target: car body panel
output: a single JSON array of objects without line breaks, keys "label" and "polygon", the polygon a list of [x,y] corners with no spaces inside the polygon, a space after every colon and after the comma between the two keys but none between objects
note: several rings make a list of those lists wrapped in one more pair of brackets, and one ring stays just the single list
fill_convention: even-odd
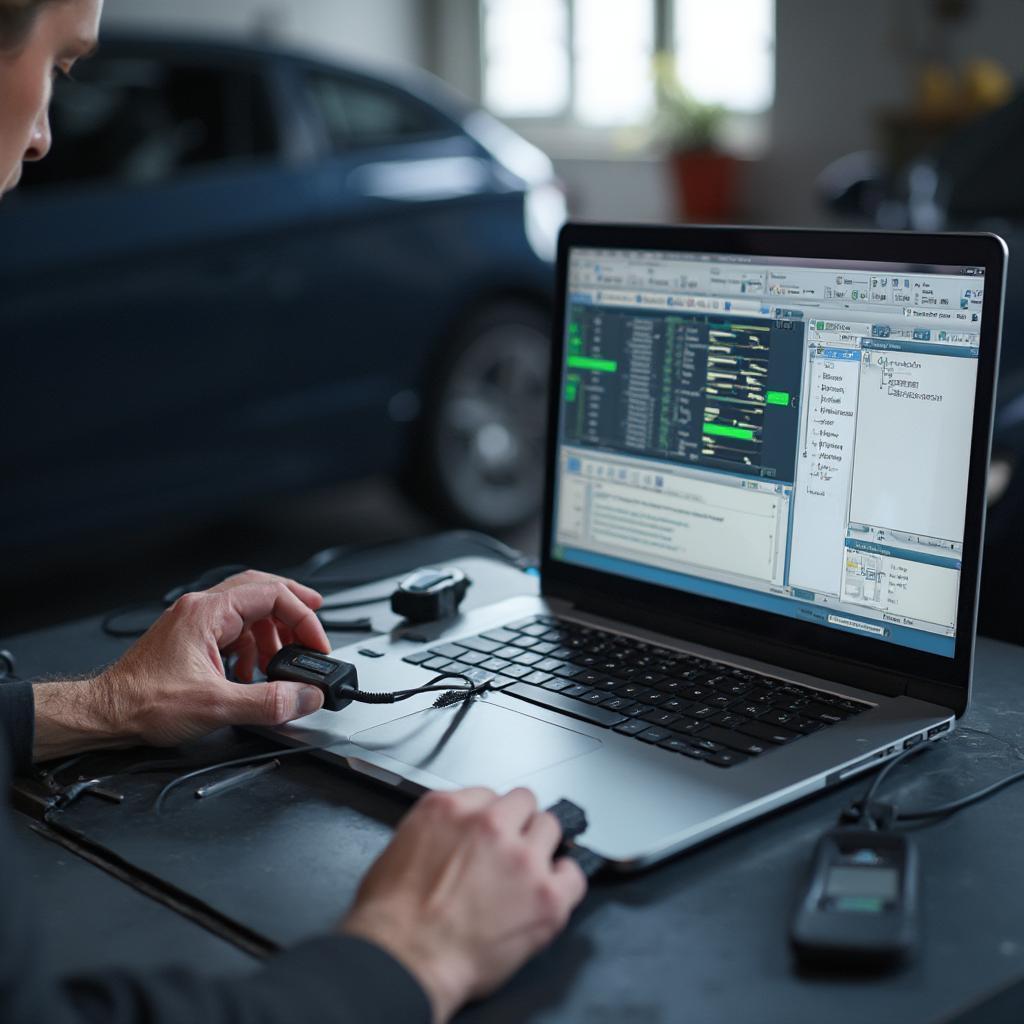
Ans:
[{"label": "car body panel", "polygon": [[[186,61],[248,70],[264,82],[274,115],[277,152],[188,168],[166,179],[142,184],[97,180],[25,188],[0,206],[0,297],[9,394],[4,401],[14,428],[0,458],[4,472],[18,483],[19,501],[2,512],[1,545],[41,543],[70,532],[153,522],[181,513],[209,511],[277,491],[398,469],[407,450],[410,428],[425,381],[460,322],[486,303],[518,295],[542,307],[549,299],[551,264],[534,250],[523,225],[529,185],[501,164],[459,125],[465,111],[438,86],[414,96],[391,82],[274,51],[124,38],[105,43],[101,60]],[[332,151],[303,91],[303,76],[313,73],[368,84],[429,108],[436,128],[422,137]]]}]

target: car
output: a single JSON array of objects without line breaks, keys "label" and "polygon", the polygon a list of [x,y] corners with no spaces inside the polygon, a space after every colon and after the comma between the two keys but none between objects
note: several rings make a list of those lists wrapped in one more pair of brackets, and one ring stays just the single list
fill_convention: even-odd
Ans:
[{"label": "car", "polygon": [[280,493],[382,472],[399,478],[421,506],[442,520],[497,532],[531,520],[541,500],[554,250],[567,205],[548,158],[486,112],[474,108],[424,72],[385,76],[265,46],[125,35],[104,40],[101,52],[56,85],[51,114],[54,146],[46,161],[26,166],[22,187],[0,202],[0,249],[6,436],[0,464],[14,501],[4,502],[0,545],[24,547],[78,534],[207,514]]}]

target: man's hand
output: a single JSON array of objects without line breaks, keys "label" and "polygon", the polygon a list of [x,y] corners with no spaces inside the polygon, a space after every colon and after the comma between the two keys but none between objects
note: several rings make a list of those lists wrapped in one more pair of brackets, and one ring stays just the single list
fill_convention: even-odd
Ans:
[{"label": "man's hand", "polygon": [[399,826],[394,839],[361,883],[355,904],[342,923],[342,931],[369,940],[389,952],[418,978],[432,1003],[435,1024],[443,1024],[466,1002],[492,992],[561,931],[588,888],[585,877],[575,862],[565,858],[551,861],[561,839],[561,827],[553,816],[539,810],[531,792],[518,788],[499,798],[488,789],[477,788],[454,792],[434,792],[423,797]]},{"label": "man's hand", "polygon": [[232,577],[208,591],[187,594],[176,601],[120,660],[95,678],[37,684],[34,758],[43,760],[85,750],[142,743],[168,746],[192,740],[227,724],[275,726],[312,713],[322,705],[322,693],[316,688],[283,680],[244,686],[225,679],[221,654],[237,654],[239,679],[250,680],[257,663],[262,670],[283,644],[294,642],[328,653],[330,648],[325,632],[314,612],[323,603],[319,593],[297,583],[264,573],[251,571]]}]

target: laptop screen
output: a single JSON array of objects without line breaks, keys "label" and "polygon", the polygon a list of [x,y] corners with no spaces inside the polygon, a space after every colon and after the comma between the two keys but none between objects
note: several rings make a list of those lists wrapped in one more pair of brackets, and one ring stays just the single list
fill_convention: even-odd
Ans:
[{"label": "laptop screen", "polygon": [[572,247],[569,255],[551,555],[560,562],[735,603],[934,654],[954,657],[983,298],[984,268]]}]

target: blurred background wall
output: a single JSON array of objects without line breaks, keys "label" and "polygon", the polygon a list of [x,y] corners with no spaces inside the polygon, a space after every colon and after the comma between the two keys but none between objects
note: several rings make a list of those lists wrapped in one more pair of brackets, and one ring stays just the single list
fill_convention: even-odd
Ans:
[{"label": "blurred background wall", "polygon": [[426,7],[416,0],[374,0],[372,4],[340,2],[333,0],[225,0],[216,4],[203,0],[177,0],[173,5],[155,0],[109,0],[105,5],[105,26],[110,29],[146,29],[156,31],[264,39],[285,42],[326,55],[385,65],[424,64],[423,38]]},{"label": "blurred background wall", "polygon": [[[1023,0],[268,0],[107,0],[101,52],[55,88],[53,153],[0,209],[0,291],[9,373],[24,383],[10,399],[22,436],[0,453],[0,468],[20,497],[0,512],[0,543],[9,582],[0,598],[0,634],[157,593],[213,564],[238,561],[283,568],[322,546],[391,540],[461,523],[502,536],[534,554],[538,547],[539,466],[552,281],[552,242],[563,219],[1000,230],[1015,249],[1024,217],[1020,40],[1024,39]],[[1012,259],[991,487],[984,627],[1019,640],[1013,569],[1024,556],[1024,343],[1024,277]],[[282,65],[281,50],[317,58]]]},{"label": "blurred background wall", "polygon": [[[768,0],[760,5],[774,18],[773,97],[754,127],[748,124],[735,148],[744,161],[737,215],[753,223],[814,225],[833,219],[822,207],[814,186],[821,169],[842,155],[882,145],[883,116],[909,110],[917,103],[922,66],[937,58],[957,68],[976,57],[990,58],[1016,77],[1021,67],[1020,40],[1024,38],[1024,3],[1012,0],[937,3],[933,0],[860,0],[855,5],[817,0]],[[475,103],[484,100],[481,0],[380,0],[370,5],[339,0],[238,0],[221,3],[186,0],[170,5],[154,0],[107,0],[107,25],[267,38],[385,68],[412,64],[438,74]],[[546,149],[575,201],[574,212],[582,218],[663,221],[677,217],[672,180],[657,150],[623,138],[621,132],[567,132],[532,119],[511,121]],[[625,24],[645,10],[672,6],[659,0],[630,0],[610,5]],[[691,0],[690,7],[715,8],[714,0]],[[728,47],[728,43],[709,38],[707,48]],[[939,29],[941,9],[947,11],[948,25]],[[732,16],[724,4],[724,24]]]}]

